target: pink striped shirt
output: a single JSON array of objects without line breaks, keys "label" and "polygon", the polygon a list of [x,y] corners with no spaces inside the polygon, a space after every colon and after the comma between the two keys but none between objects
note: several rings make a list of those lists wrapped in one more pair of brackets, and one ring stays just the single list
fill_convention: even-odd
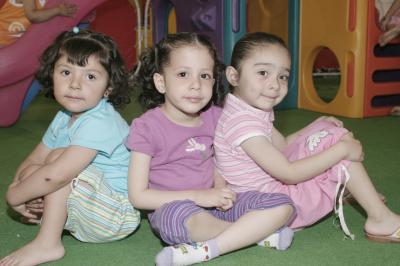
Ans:
[{"label": "pink striped shirt", "polygon": [[232,94],[228,94],[225,105],[217,126],[215,134],[214,145],[217,169],[228,183],[230,188],[237,192],[242,192],[252,190],[263,191],[267,191],[265,188],[268,183],[274,180],[247,155],[240,146],[242,142],[252,137],[259,136],[264,136],[271,141],[274,116],[274,112],[267,112],[254,108]]}]

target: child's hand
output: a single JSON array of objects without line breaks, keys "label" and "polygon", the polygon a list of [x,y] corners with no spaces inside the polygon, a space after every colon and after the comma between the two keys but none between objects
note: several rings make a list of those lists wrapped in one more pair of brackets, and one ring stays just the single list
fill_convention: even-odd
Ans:
[{"label": "child's hand", "polygon": [[343,127],[343,122],[336,118],[332,116],[322,116],[320,117],[314,121],[316,122],[321,121],[325,121],[333,123],[335,126],[339,127]]},{"label": "child's hand", "polygon": [[386,31],[389,29],[387,27],[390,20],[390,17],[387,17],[385,16],[380,20],[379,25],[380,29],[385,32]]},{"label": "child's hand", "polygon": [[236,199],[236,193],[229,189],[229,188],[224,187],[222,188],[214,188],[206,190],[202,190],[198,191],[198,194],[195,201],[198,206],[205,207],[205,208],[212,207],[216,207],[225,210],[229,209],[233,203]]},{"label": "child's hand", "polygon": [[226,205],[220,206],[215,209],[217,209],[221,211],[226,211],[233,207],[234,201],[232,200],[228,200],[228,203]]},{"label": "child's hand", "polygon": [[17,206],[10,206],[14,211],[22,215],[23,216],[22,220],[27,223],[39,223],[41,218],[41,214],[33,213],[28,209],[25,203]]},{"label": "child's hand", "polygon": [[28,224],[40,224],[43,213],[44,206],[43,199],[44,198],[39,198],[27,202],[25,205],[26,210],[31,214],[35,215],[37,217],[33,218],[24,216],[21,218],[21,222]]},{"label": "child's hand", "polygon": [[[43,212],[44,211],[39,212],[38,210],[41,205],[41,207],[42,211],[43,209],[43,202],[39,204],[39,200],[37,199],[29,202],[18,205],[14,205],[10,204],[9,205],[12,209],[23,216],[24,220],[30,223],[37,223],[39,222]],[[18,181],[13,181],[15,182],[11,183],[8,189],[7,194],[7,201],[9,201],[9,195],[14,193],[12,192],[13,188],[17,187],[20,182]],[[27,205],[28,203],[29,207]],[[40,202],[42,201],[41,199]]]},{"label": "child's hand", "polygon": [[364,155],[361,143],[357,139],[353,138],[352,134],[350,132],[343,137],[342,137],[340,142],[341,142],[346,146],[347,154],[344,159],[357,162],[362,162],[364,159]]},{"label": "child's hand", "polygon": [[78,9],[77,5],[73,4],[74,3],[63,2],[58,6],[59,12],[60,15],[63,16],[71,17],[76,13]]},{"label": "child's hand", "polygon": [[29,201],[24,205],[26,205],[26,209],[31,213],[33,213],[37,215],[39,217],[41,217],[43,212],[44,205],[43,200],[43,198],[39,198],[37,199],[36,199]]}]

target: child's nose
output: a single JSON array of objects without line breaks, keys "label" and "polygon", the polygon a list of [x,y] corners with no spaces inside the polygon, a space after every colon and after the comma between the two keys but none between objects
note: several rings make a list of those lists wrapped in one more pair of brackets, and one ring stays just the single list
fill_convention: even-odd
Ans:
[{"label": "child's nose", "polygon": [[72,76],[70,81],[70,85],[69,85],[71,89],[79,89],[81,88],[80,79],[78,76]]},{"label": "child's nose", "polygon": [[201,84],[200,80],[201,79],[196,77],[192,79],[192,83],[191,85],[192,89],[196,89],[196,90],[200,89]]},{"label": "child's nose", "polygon": [[269,88],[275,90],[279,89],[280,87],[279,77],[275,77],[270,80]]}]

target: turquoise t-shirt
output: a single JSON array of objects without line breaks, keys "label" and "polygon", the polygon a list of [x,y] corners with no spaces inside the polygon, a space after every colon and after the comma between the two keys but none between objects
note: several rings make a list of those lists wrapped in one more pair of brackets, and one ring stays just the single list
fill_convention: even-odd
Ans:
[{"label": "turquoise t-shirt", "polygon": [[51,123],[42,139],[43,143],[51,149],[67,147],[71,145],[75,145],[97,150],[98,152],[91,164],[104,173],[105,179],[110,186],[115,190],[126,195],[128,194],[127,183],[128,168],[130,153],[124,144],[129,132],[129,127],[127,123],[106,99],[102,99],[97,106],[87,111],[78,117],[76,121],[68,128],[68,123],[71,117],[68,111],[59,111]]}]

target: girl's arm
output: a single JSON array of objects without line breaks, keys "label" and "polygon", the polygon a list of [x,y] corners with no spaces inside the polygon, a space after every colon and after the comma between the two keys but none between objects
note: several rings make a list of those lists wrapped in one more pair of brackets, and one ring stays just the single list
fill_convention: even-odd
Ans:
[{"label": "girl's arm", "polygon": [[48,155],[51,151],[48,147],[41,142],[40,142],[28,156],[18,167],[14,176],[13,181],[13,182],[17,181],[17,182],[21,180],[21,174],[28,168],[32,166],[37,166],[39,167],[43,165]]},{"label": "girl's arm", "polygon": [[400,0],[394,0],[391,6],[386,13],[381,19],[380,24],[382,30],[384,31],[388,30],[387,27],[387,25],[390,19],[400,8]]},{"label": "girl's arm", "polygon": [[39,23],[44,22],[56,16],[67,16],[71,17],[75,14],[77,10],[77,6],[74,4],[66,2],[64,2],[55,7],[50,8],[38,9],[36,8],[35,1],[33,0],[23,0],[23,4],[26,17],[33,23]]},{"label": "girl's arm", "polygon": [[[225,190],[229,190],[230,192],[230,189],[225,186],[227,185],[226,181],[218,171],[215,167],[214,176],[214,188],[221,188]],[[227,205],[219,206],[218,209],[224,211],[228,210],[233,207],[233,205],[236,200],[236,194],[233,199],[228,201]]]},{"label": "girl's arm", "polygon": [[225,180],[220,174],[215,167],[214,174],[214,188],[222,188],[226,186],[226,182]]},{"label": "girl's arm", "polygon": [[[290,142],[288,141],[291,140],[287,137],[286,139],[274,126],[272,129],[272,142],[275,147],[280,151],[282,151],[287,147]],[[292,134],[295,135],[296,133]]]},{"label": "girl's arm", "polygon": [[356,140],[350,138],[345,140],[340,141],[321,153],[293,162],[289,162],[282,152],[272,145],[265,136],[257,136],[244,141],[241,145],[242,149],[265,171],[275,178],[286,184],[296,184],[305,181],[314,177],[325,171],[343,159],[346,159],[356,161],[361,161],[363,155],[360,143]]},{"label": "girl's arm", "polygon": [[138,152],[131,152],[130,164],[128,178],[128,188],[130,200],[135,207],[140,209],[153,210],[160,208],[163,204],[178,200],[186,200],[186,199],[194,201],[198,205],[204,207],[217,207],[227,205],[229,200],[234,200],[235,193],[225,188],[217,188],[201,190],[170,191],[166,191],[151,189],[148,188],[149,182],[149,176],[151,156]]},{"label": "girl's arm", "polygon": [[[47,146],[40,142],[21,164],[19,165],[13,179],[13,183],[9,186],[14,186],[26,178],[35,171],[43,166],[47,157],[51,151]],[[39,222],[43,208],[41,199],[37,199],[36,201],[29,202],[29,204],[24,203],[17,206],[11,206],[14,210],[22,215],[30,221],[35,223]]]},{"label": "girl's arm", "polygon": [[343,127],[343,122],[334,117],[330,116],[321,116],[311,123],[305,127],[285,137],[277,130],[273,127],[272,134],[272,142],[276,148],[282,151],[294,140],[300,135],[309,127],[313,124],[318,122],[325,121],[332,123],[336,126],[339,127]]},{"label": "girl's arm", "polygon": [[15,206],[36,198],[47,195],[67,185],[72,179],[76,177],[90,164],[97,154],[96,150],[91,149],[79,146],[68,146],[58,157],[49,160],[48,158],[44,165],[23,180],[21,181],[16,181],[11,184],[7,192],[7,201],[11,206]]}]

